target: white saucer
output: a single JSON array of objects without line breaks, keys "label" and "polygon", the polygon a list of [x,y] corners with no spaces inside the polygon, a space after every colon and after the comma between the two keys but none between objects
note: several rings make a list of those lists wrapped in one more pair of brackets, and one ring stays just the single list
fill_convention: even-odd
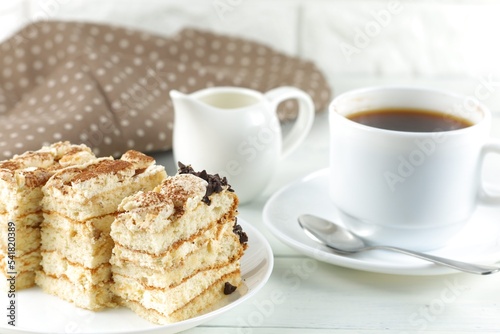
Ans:
[{"label": "white saucer", "polygon": [[[271,274],[273,267],[273,256],[271,248],[265,237],[249,224],[239,217],[238,222],[249,237],[247,250],[241,260],[241,267],[244,284],[220,303],[204,314],[184,321],[162,326],[155,325],[141,318],[127,308],[108,309],[100,312],[94,312],[81,309],[56,297],[43,293],[40,288],[34,288],[18,291],[16,302],[17,312],[16,327],[7,324],[8,318],[4,315],[0,328],[0,333],[98,333],[102,334],[111,333],[117,334],[156,333],[168,334],[183,331],[206,322],[227,312],[250,298],[263,288]],[[7,293],[3,293],[2,306],[8,306]]]},{"label": "white saucer", "polygon": [[[323,169],[290,184],[278,191],[269,199],[264,208],[263,215],[264,222],[272,233],[285,244],[304,254],[324,262],[354,269],[391,274],[414,275],[436,275],[452,273],[458,273],[455,270],[403,255],[382,251],[371,251],[348,256],[336,254],[326,247],[314,242],[304,234],[297,221],[297,217],[301,214],[313,214],[339,222],[334,204],[330,200],[328,188],[328,169]],[[465,228],[449,242],[447,246],[429,253],[458,260],[486,264],[492,264],[500,260],[500,206],[494,206],[480,205]]]}]

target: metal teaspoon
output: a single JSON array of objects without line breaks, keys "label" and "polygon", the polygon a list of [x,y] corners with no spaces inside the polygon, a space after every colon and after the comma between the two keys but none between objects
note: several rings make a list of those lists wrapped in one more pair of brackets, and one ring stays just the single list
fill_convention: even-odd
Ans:
[{"label": "metal teaspoon", "polygon": [[377,249],[397,252],[425,260],[461,271],[475,274],[484,275],[492,274],[500,271],[500,267],[489,266],[485,265],[479,265],[443,258],[432,255],[404,249],[397,247],[377,245],[371,246],[367,246],[363,240],[346,229],[328,220],[312,215],[305,214],[298,217],[299,224],[308,236],[315,241],[325,245],[334,251],[341,254],[350,254]]}]

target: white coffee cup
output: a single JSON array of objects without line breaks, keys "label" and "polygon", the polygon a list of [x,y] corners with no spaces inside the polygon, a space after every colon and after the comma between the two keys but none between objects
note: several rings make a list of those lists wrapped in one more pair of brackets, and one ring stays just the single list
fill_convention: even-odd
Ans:
[{"label": "white coffee cup", "polygon": [[[240,203],[249,202],[263,192],[273,175],[279,161],[294,150],[305,139],[311,128],[314,118],[314,105],[310,96],[299,88],[285,86],[273,89],[265,93],[241,87],[211,87],[189,94],[184,94],[174,90],[170,92],[174,107],[175,114],[173,134],[173,151],[175,159],[185,164],[190,164],[196,170],[204,169],[211,173],[217,173],[227,178],[240,199]],[[283,137],[277,113],[278,104],[289,99],[296,99],[299,107],[297,118],[289,131]]]},{"label": "white coffee cup", "polygon": [[[338,210],[345,225],[374,244],[386,244],[420,250],[430,250],[444,246],[468,221],[480,200],[487,200],[500,203],[500,196],[489,194],[485,191],[481,175],[484,158],[489,152],[500,153],[500,141],[488,138],[491,125],[491,113],[485,106],[471,98],[433,89],[405,87],[373,87],[347,92],[336,97],[329,106],[330,140],[330,192],[334,205]],[[472,125],[461,129],[435,132],[414,132],[387,130],[358,123],[346,117],[359,112],[380,110],[387,108],[411,108],[437,111],[470,121]]]}]

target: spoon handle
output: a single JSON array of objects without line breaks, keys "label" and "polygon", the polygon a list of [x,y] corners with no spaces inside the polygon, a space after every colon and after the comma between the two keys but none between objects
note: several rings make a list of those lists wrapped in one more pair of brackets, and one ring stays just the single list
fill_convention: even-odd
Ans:
[{"label": "spoon handle", "polygon": [[432,255],[409,250],[396,247],[388,246],[371,246],[364,249],[369,250],[376,249],[392,251],[412,256],[421,259],[426,260],[438,264],[450,267],[458,270],[470,273],[482,275],[487,275],[495,273],[500,271],[499,267],[490,266],[473,264],[454,260],[440,257]]}]

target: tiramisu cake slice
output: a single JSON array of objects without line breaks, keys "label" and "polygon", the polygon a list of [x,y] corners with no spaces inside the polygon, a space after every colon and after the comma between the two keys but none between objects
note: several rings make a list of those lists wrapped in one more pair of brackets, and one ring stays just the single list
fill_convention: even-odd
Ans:
[{"label": "tiramisu cake slice", "polygon": [[80,307],[92,310],[115,306],[112,293],[109,288],[112,281],[109,261],[113,244],[110,234],[110,226],[116,215],[117,208],[123,198],[140,191],[147,191],[154,188],[167,176],[163,167],[155,164],[154,159],[136,151],[128,151],[118,161],[111,158],[102,158],[88,164],[64,169],[53,175],[43,188],[44,197],[42,201],[42,207],[44,218],[41,229],[42,251],[42,270],[37,272],[36,282],[44,291],[74,303]]},{"label": "tiramisu cake slice", "polygon": [[96,158],[88,147],[84,145],[72,145],[68,142],[59,142],[49,146],[45,146],[39,150],[27,152],[21,155],[14,156],[12,159],[0,162],[0,266],[2,274],[0,278],[3,290],[9,290],[13,287],[17,290],[33,286],[35,282],[35,271],[40,267],[40,225],[43,219],[41,207],[42,193],[42,188],[50,177],[59,169],[88,162]]},{"label": "tiramisu cake slice", "polygon": [[124,199],[119,206],[119,213],[111,227],[111,235],[115,244],[111,260],[114,283],[112,287],[114,293],[121,298],[120,302],[144,318],[158,324],[172,323],[192,317],[232,292],[241,284],[240,259],[246,247],[247,237],[236,222],[238,198],[224,179],[203,172],[195,173],[192,168],[181,165],[179,173],[166,179],[152,191],[140,192]]}]

